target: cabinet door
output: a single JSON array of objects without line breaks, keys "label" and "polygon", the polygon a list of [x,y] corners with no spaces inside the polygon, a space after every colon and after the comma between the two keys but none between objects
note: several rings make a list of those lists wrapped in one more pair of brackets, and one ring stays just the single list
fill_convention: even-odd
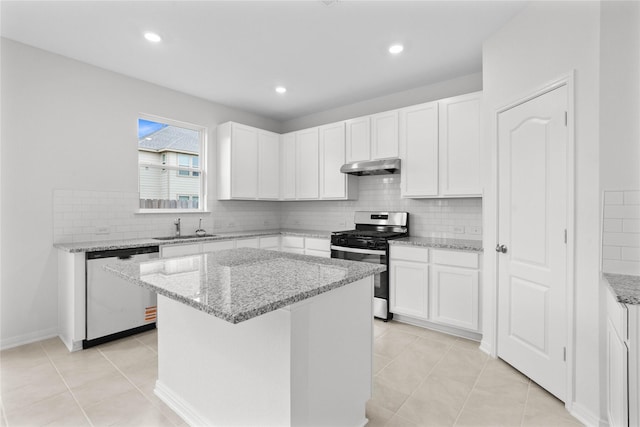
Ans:
[{"label": "cabinet door", "polygon": [[231,198],[254,199],[258,196],[257,188],[258,180],[258,129],[234,123],[232,128],[231,149]]},{"label": "cabinet door", "polygon": [[370,146],[371,144],[371,140],[370,117],[363,117],[345,121],[346,131],[346,163],[364,160],[370,160],[371,156]]},{"label": "cabinet door", "polygon": [[279,186],[280,180],[280,136],[276,133],[260,131],[258,135],[258,199],[278,199],[280,190]]},{"label": "cabinet door", "polygon": [[171,245],[161,246],[161,255],[163,258],[170,257],[175,257],[182,256],[193,255],[197,254],[201,252],[201,244],[186,244],[184,245]]},{"label": "cabinet door", "polygon": [[480,178],[480,125],[481,93],[475,93],[461,96],[439,101],[439,146],[440,168],[440,193],[444,196],[480,196],[482,192]]},{"label": "cabinet door", "polygon": [[438,102],[432,102],[406,108],[400,111],[400,150],[402,179],[401,180],[401,197],[430,197],[438,195]]},{"label": "cabinet door", "polygon": [[607,401],[609,425],[613,427],[629,426],[628,409],[628,350],[625,343],[618,334],[611,320],[607,318]]},{"label": "cabinet door", "polygon": [[479,297],[478,280],[479,272],[476,270],[448,267],[437,265],[431,265],[430,288],[430,312],[432,321],[452,326],[478,331],[479,327]]},{"label": "cabinet door", "polygon": [[343,122],[320,127],[319,131],[320,137],[320,198],[327,199],[345,199],[347,196],[347,175],[340,172],[340,168],[345,162],[345,126],[344,122]]},{"label": "cabinet door", "polygon": [[273,250],[279,250],[280,244],[280,236],[267,236],[263,237],[259,237],[259,248]]},{"label": "cabinet door", "polygon": [[407,315],[424,320],[428,320],[427,298],[428,294],[428,264],[396,260],[390,260],[390,272],[389,276],[390,284],[390,311],[399,314]]},{"label": "cabinet door", "polygon": [[285,200],[295,200],[296,196],[296,146],[295,133],[283,134],[281,140],[281,178],[280,182],[281,186],[281,198]]},{"label": "cabinet door", "polygon": [[318,199],[319,195],[319,145],[318,128],[314,128],[296,132],[296,199]]},{"label": "cabinet door", "polygon": [[399,136],[398,127],[398,110],[376,114],[371,117],[371,159],[376,159],[395,158],[399,156],[398,141]]}]

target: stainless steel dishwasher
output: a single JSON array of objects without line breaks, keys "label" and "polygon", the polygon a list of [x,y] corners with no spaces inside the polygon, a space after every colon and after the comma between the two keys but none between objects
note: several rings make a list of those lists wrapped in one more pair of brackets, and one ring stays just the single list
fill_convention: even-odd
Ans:
[{"label": "stainless steel dishwasher", "polygon": [[155,293],[105,271],[103,266],[121,260],[143,261],[159,258],[159,246],[89,252],[86,253],[86,337],[83,341],[83,348],[87,348],[147,330],[155,328],[156,322],[156,305],[157,298]]}]

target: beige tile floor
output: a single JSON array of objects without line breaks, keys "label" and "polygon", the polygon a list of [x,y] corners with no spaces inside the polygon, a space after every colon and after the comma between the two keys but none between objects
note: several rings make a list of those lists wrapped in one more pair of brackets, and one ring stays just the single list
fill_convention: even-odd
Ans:
[{"label": "beige tile floor", "polygon": [[[386,323],[375,321],[374,385],[373,397],[366,406],[370,426],[482,426],[574,426],[580,424],[568,414],[560,402],[503,362],[490,358],[478,350],[476,343],[431,331],[394,322]],[[84,351],[69,353],[61,342],[55,338],[0,352],[1,415],[0,426],[184,426],[184,422],[152,393],[157,371],[157,334],[151,331]]]}]

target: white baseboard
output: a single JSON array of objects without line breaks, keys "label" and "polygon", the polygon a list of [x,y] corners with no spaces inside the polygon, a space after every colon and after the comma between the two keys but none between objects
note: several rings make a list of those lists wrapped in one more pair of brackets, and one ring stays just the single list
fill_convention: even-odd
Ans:
[{"label": "white baseboard", "polygon": [[9,338],[2,338],[0,341],[0,350],[4,350],[35,342],[41,341],[47,339],[58,336],[58,331],[57,327],[44,330],[34,332],[27,334]]},{"label": "white baseboard", "polygon": [[569,409],[570,414],[577,419],[586,426],[593,427],[608,426],[608,421],[598,418],[600,417],[587,408],[579,404],[574,402]]},{"label": "white baseboard", "polygon": [[438,324],[404,315],[394,314],[393,319],[399,322],[421,327],[428,329],[433,330],[468,339],[480,342],[482,337],[483,336],[479,333],[457,328]]},{"label": "white baseboard", "polygon": [[186,422],[189,426],[214,426],[210,421],[206,420],[190,405],[180,397],[176,395],[173,391],[157,380],[155,386],[154,393],[168,406]]}]

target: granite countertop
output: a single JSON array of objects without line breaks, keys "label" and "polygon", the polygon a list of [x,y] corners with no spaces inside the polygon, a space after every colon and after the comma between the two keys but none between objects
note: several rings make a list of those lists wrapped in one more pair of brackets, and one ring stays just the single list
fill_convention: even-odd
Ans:
[{"label": "granite countertop", "polygon": [[112,240],[96,241],[73,243],[64,243],[54,244],[54,247],[72,253],[89,252],[131,248],[151,246],[157,246],[187,244],[206,241],[229,240],[271,235],[292,235],[316,238],[330,238],[331,231],[308,230],[288,229],[274,229],[272,230],[259,230],[240,232],[232,232],[216,233],[212,236],[202,237],[185,238],[172,240],[159,240],[152,238],[146,238],[119,240]]},{"label": "granite countertop", "polygon": [[390,245],[402,245],[417,246],[433,248],[458,250],[465,251],[482,252],[483,250],[482,241],[478,240],[453,239],[445,238],[423,237],[415,237],[412,236],[404,238],[389,240]]},{"label": "granite countertop", "polygon": [[232,323],[238,323],[312,297],[386,270],[384,265],[317,257],[250,248],[238,248],[197,255],[139,262],[133,261],[120,261],[107,265],[105,269],[133,283]]},{"label": "granite countertop", "polygon": [[607,281],[617,296],[617,298],[620,303],[634,305],[640,305],[640,276],[626,275],[619,274],[603,273],[603,276]]}]

